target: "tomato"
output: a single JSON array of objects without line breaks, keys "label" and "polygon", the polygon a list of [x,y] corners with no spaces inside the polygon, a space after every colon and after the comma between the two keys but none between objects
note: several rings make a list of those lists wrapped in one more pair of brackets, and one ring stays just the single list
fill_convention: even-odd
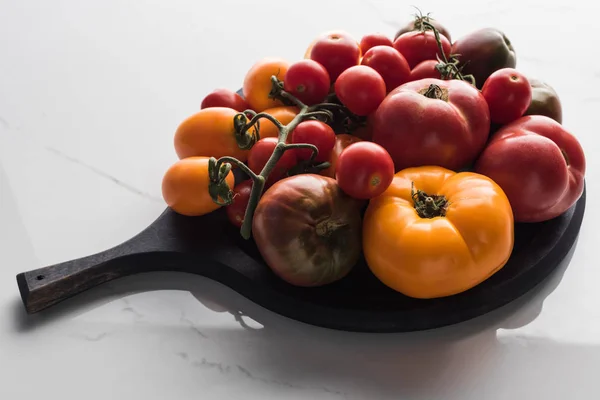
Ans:
[{"label": "tomato", "polygon": [[233,202],[229,205],[225,207],[225,210],[229,220],[234,226],[241,228],[244,220],[247,207],[252,189],[253,183],[253,179],[247,179],[236,185],[233,189]]},{"label": "tomato", "polygon": [[415,31],[419,31],[423,29],[422,21],[426,21],[435,27],[441,35],[444,35],[451,43],[451,36],[449,30],[442,25],[439,21],[428,16],[420,16],[405,24],[396,34],[394,39],[396,39],[401,35],[407,32]]},{"label": "tomato", "polygon": [[[255,174],[260,174],[266,164],[272,155],[278,142],[277,138],[269,137],[258,140],[251,149],[248,158],[248,166]],[[265,185],[270,186],[278,180],[284,178],[289,170],[297,164],[296,154],[291,150],[286,150],[270,172]]]},{"label": "tomato", "polygon": [[174,146],[177,154],[180,159],[195,156],[202,156],[219,158],[223,156],[231,156],[243,161],[247,160],[248,151],[240,149],[235,138],[235,132],[233,122],[234,117],[238,112],[234,109],[222,107],[212,107],[201,110],[184,120],[178,127],[175,133],[174,140]]},{"label": "tomato", "polygon": [[327,176],[335,179],[335,174],[337,162],[341,153],[349,146],[354,143],[362,141],[359,137],[353,135],[347,134],[338,134],[335,138],[335,144],[328,160],[326,160],[330,163],[330,167],[319,172],[320,175]]},{"label": "tomato", "polygon": [[[299,110],[297,107],[289,106],[283,106],[281,107],[277,107],[264,110],[263,112],[269,114],[275,118],[284,125],[289,124],[294,118],[298,114]],[[259,124],[259,132],[260,138],[273,137],[277,138],[279,135],[279,130],[276,125],[267,119],[265,118],[261,118]]]},{"label": "tomato", "polygon": [[266,109],[284,105],[280,100],[274,99],[269,97],[272,87],[271,77],[274,75],[282,81],[289,67],[289,63],[285,60],[278,58],[264,58],[253,65],[244,77],[243,86],[243,94],[251,109],[257,112],[260,112]]},{"label": "tomato", "polygon": [[416,65],[411,71],[409,79],[410,81],[414,81],[422,79],[429,78],[442,79],[440,72],[437,70],[436,65],[440,62],[436,60],[425,60]]},{"label": "tomato", "polygon": [[554,120],[545,116],[534,115],[522,117],[511,123],[502,127],[491,139],[475,165],[475,171],[488,176],[496,182],[506,193],[514,211],[515,222],[540,222],[554,218],[563,213],[575,203],[583,193],[586,162],[583,150],[575,136]]},{"label": "tomato", "polygon": [[[209,193],[208,157],[190,157],[177,161],[167,169],[162,181],[162,196],[168,206],[177,213],[188,216],[200,216],[211,212],[221,207],[213,201]],[[232,171],[226,176],[226,181],[231,189],[234,185],[234,176]]]},{"label": "tomato", "polygon": [[472,74],[475,78],[477,87],[481,89],[485,81],[494,71],[503,68],[516,68],[516,57],[514,49],[510,41],[503,32],[494,28],[483,28],[466,35],[458,39],[452,46],[452,54],[457,54],[463,74]]},{"label": "tomato", "polygon": [[290,93],[296,97],[306,105],[313,105],[322,102],[329,92],[331,84],[328,72],[322,65],[315,61],[309,59],[298,61],[290,66],[284,78],[284,90]]},{"label": "tomato", "polygon": [[373,141],[384,147],[391,155],[397,171],[409,167],[436,165],[457,171],[471,164],[481,152],[487,141],[490,127],[490,119],[488,106],[480,92],[473,86],[465,81],[455,80],[424,79],[404,84],[391,92],[379,106],[373,117]]},{"label": "tomato", "polygon": [[545,82],[535,78],[528,78],[532,91],[532,95],[531,102],[524,115],[544,115],[553,119],[562,124],[562,106],[557,93],[550,85]]},{"label": "tomato", "polygon": [[264,193],[256,209],[253,220],[253,238],[265,262],[278,277],[293,285],[307,287],[324,285],[343,279],[358,261],[361,251],[361,219],[360,208],[355,200],[343,193],[334,179],[314,174],[300,174],[280,180]]},{"label": "tomato", "polygon": [[376,46],[393,46],[392,40],[385,35],[381,33],[373,33],[375,34],[370,34],[363,37],[360,42],[360,48],[363,55],[370,49]]},{"label": "tomato", "polygon": [[250,109],[250,107],[246,101],[239,94],[227,89],[219,88],[221,89],[216,89],[207,95],[203,100],[201,104],[201,109],[213,107],[224,107],[231,108],[237,111],[242,112],[246,110]]},{"label": "tomato", "polygon": [[409,81],[411,72],[408,64],[405,58],[395,48],[388,46],[375,46],[366,52],[361,60],[361,64],[372,68],[380,74],[384,81],[386,86],[386,91],[389,92],[404,83]]},{"label": "tomato", "polygon": [[351,132],[352,135],[357,137],[363,140],[370,141],[372,140],[373,126],[374,113],[370,113],[367,117],[365,122],[357,128]]},{"label": "tomato", "polygon": [[[320,121],[312,120],[308,120],[302,122],[295,127],[291,134],[291,143],[296,144],[302,144],[302,143],[315,145],[318,149],[318,153],[313,161],[320,162],[324,162],[328,160],[336,142],[335,133],[330,126]],[[295,152],[298,160],[309,160],[312,154],[312,149],[296,149]]]},{"label": "tomato", "polygon": [[[397,38],[393,43],[393,47],[401,53],[407,61],[411,69],[413,68],[421,62],[426,60],[435,59],[438,55],[441,57],[434,33],[430,30],[422,32],[420,31],[412,31],[404,33]],[[451,51],[451,44],[445,36],[440,36],[442,47],[446,56],[449,56]]]},{"label": "tomato", "polygon": [[371,142],[365,142],[355,143],[349,146],[341,153],[337,162],[336,173],[336,179],[341,189],[350,196],[357,199],[370,199],[379,195],[385,191],[391,183],[395,172],[393,160],[385,149],[379,145]]},{"label": "tomato", "polygon": [[387,94],[385,81],[382,76],[372,68],[364,65],[358,65],[350,68],[343,72],[335,83],[335,92],[341,103],[345,106],[353,113],[360,116],[365,116],[376,110]]},{"label": "tomato", "polygon": [[512,68],[503,68],[494,72],[488,77],[483,86],[481,91],[489,107],[491,122],[498,124],[506,124],[515,120],[522,116],[527,109],[531,101],[532,91],[529,83],[526,77],[518,71]]},{"label": "tomato", "polygon": [[470,172],[457,173],[437,166],[425,166],[406,169],[396,173],[390,186],[382,195],[370,200],[363,222],[363,247],[365,258],[370,269],[379,280],[392,289],[414,298],[435,298],[453,295],[470,289],[493,275],[505,265],[511,255],[514,244],[514,222],[510,204],[503,190],[489,177]]},{"label": "tomato", "polygon": [[334,82],[342,72],[351,67],[359,64],[361,55],[359,43],[348,33],[343,31],[334,31],[326,33],[317,39],[312,48],[310,54],[310,58],[324,66],[328,72],[331,82]]}]

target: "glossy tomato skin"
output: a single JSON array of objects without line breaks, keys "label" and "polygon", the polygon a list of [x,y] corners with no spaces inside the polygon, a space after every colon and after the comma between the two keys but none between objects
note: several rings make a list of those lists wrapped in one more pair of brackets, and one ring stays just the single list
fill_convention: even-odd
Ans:
[{"label": "glossy tomato skin", "polygon": [[563,213],[575,203],[583,193],[586,162],[583,150],[578,140],[559,123],[546,116],[533,115],[523,117],[501,128],[491,139],[475,165],[475,171],[490,177],[504,190],[510,201],[514,212],[515,222],[540,222],[554,218]]},{"label": "glossy tomato skin", "polygon": [[315,61],[309,59],[298,61],[290,66],[284,78],[284,90],[290,93],[307,105],[313,105],[322,102],[329,92],[331,84],[328,71],[322,65]]},{"label": "glossy tomato skin", "polygon": [[225,156],[231,156],[243,161],[247,161],[248,151],[240,149],[236,141],[233,120],[238,111],[230,108],[220,107],[213,107],[203,109],[187,118],[179,125],[175,133],[174,140],[174,146],[177,154],[180,159],[195,156],[202,156],[219,158]]},{"label": "glossy tomato skin", "polygon": [[[509,201],[501,188],[488,177],[470,172],[459,173],[436,166],[425,166],[402,170],[396,173],[390,186],[382,195],[370,200],[363,222],[363,249],[367,263],[372,272],[387,286],[410,297],[427,299],[453,295],[470,289],[493,275],[505,265],[511,254],[514,244],[514,221]],[[419,190],[430,196],[443,196],[447,201],[444,215],[423,218],[416,210],[411,191],[413,184],[415,191]]]},{"label": "glossy tomato skin", "polygon": [[531,101],[532,91],[529,83],[526,77],[520,72],[512,68],[503,68],[494,72],[488,77],[483,86],[481,91],[490,109],[490,118],[493,124],[506,124],[515,120],[522,116],[527,109]]},{"label": "glossy tomato skin", "polygon": [[396,39],[401,35],[407,32],[418,31],[422,29],[422,21],[428,22],[436,28],[440,34],[445,36],[451,43],[451,36],[449,31],[442,23],[437,20],[427,16],[423,16],[414,19],[405,24],[396,34],[394,39]]},{"label": "glossy tomato skin", "polygon": [[206,96],[201,103],[201,109],[213,107],[228,107],[240,112],[250,109],[249,105],[239,94],[228,89],[218,88],[213,91]]},{"label": "glossy tomato skin", "polygon": [[[413,68],[421,62],[427,60],[436,59],[436,57],[439,53],[439,50],[434,33],[429,30],[424,32],[418,31],[413,31],[407,32],[399,36],[393,43],[393,47],[401,53],[407,61],[411,69]],[[445,36],[440,36],[445,56],[449,56],[451,51],[451,44]]]},{"label": "glossy tomato skin", "polygon": [[[263,112],[272,116],[284,125],[289,124],[299,112],[299,108],[292,106],[283,106],[266,109]],[[277,138],[280,132],[276,125],[267,119],[265,118],[260,119],[259,134],[260,138],[274,137]]]},{"label": "glossy tomato skin", "polygon": [[553,119],[562,124],[562,106],[558,95],[554,88],[547,83],[538,79],[529,77],[528,79],[532,90],[532,95],[531,102],[524,115],[543,115]]},{"label": "glossy tomato skin", "polygon": [[325,285],[341,279],[346,276],[359,259],[361,248],[361,219],[360,208],[355,200],[343,193],[334,179],[314,174],[300,174],[280,180],[264,193],[255,211],[252,228],[254,239],[263,259],[276,275],[292,285],[308,287]]},{"label": "glossy tomato skin", "polygon": [[[320,121],[312,120],[300,122],[292,132],[291,139],[291,144],[302,144],[302,143],[315,145],[318,149],[318,153],[313,161],[320,162],[324,162],[328,160],[335,143],[335,133],[330,126]],[[300,160],[309,160],[313,152],[311,149],[295,149],[295,153],[299,161]]]},{"label": "glossy tomato skin", "polygon": [[[179,160],[170,166],[163,177],[162,184],[162,194],[167,206],[177,213],[186,216],[201,216],[221,208],[212,199],[209,193],[209,185],[210,179],[208,173],[208,165],[209,157],[190,157]],[[233,188],[235,179],[232,171],[225,179],[230,188]]]},{"label": "glossy tomato skin", "polygon": [[349,33],[342,31],[331,31],[324,34],[317,39],[310,51],[310,58],[324,66],[328,72],[331,82],[335,82],[338,77],[342,72],[351,67],[359,64],[361,55],[360,45]]},{"label": "glossy tomato skin", "polygon": [[226,214],[230,222],[236,227],[241,228],[244,220],[247,207],[252,189],[253,183],[253,179],[248,179],[241,182],[233,188],[233,202],[225,207]]},{"label": "glossy tomato skin", "polygon": [[[248,158],[248,166],[255,174],[260,174],[263,169],[271,157],[278,143],[278,139],[273,137],[269,137],[261,139],[252,146]],[[265,185],[269,186],[286,176],[287,172],[297,164],[296,154],[290,150],[286,150],[283,154],[269,174],[267,179]]]},{"label": "glossy tomato skin", "polygon": [[361,64],[372,68],[380,74],[384,81],[386,86],[386,91],[389,92],[402,84],[409,81],[411,72],[407,60],[397,50],[390,46],[375,46],[366,52],[361,60]]},{"label": "glossy tomato skin", "polygon": [[283,103],[277,99],[269,98],[269,94],[272,89],[271,77],[275,75],[278,79],[283,80],[290,65],[286,60],[280,58],[268,57],[258,61],[249,69],[244,78],[242,90],[244,97],[254,112],[260,112],[273,107],[283,106]]},{"label": "glossy tomato skin", "polygon": [[360,116],[365,116],[375,111],[386,95],[386,85],[382,76],[372,68],[364,65],[359,65],[350,68],[343,72],[335,83],[335,92],[339,100],[353,113]]},{"label": "glossy tomato skin", "polygon": [[[477,89],[465,81],[453,80],[424,79],[404,84],[391,92],[380,105],[373,117],[373,141],[384,147],[391,155],[397,171],[405,168],[429,165],[437,165],[453,170],[457,170],[469,166],[478,156],[487,142],[490,126],[489,110],[484,98]],[[439,95],[441,99],[426,97],[427,91]]]},{"label": "glossy tomato skin", "polygon": [[376,46],[388,46],[393,47],[393,41],[385,35],[381,33],[375,33],[373,34],[364,35],[360,42],[360,48],[363,55],[364,56],[368,50]]},{"label": "glossy tomato skin", "polygon": [[393,160],[387,151],[379,145],[371,142],[364,141],[359,143],[355,143],[349,146],[341,153],[337,162],[336,173],[336,179],[341,189],[350,196],[357,199],[369,199],[378,196],[386,190],[391,183],[395,172]]},{"label": "glossy tomato skin", "polygon": [[349,146],[354,143],[362,141],[362,139],[356,136],[349,134],[338,134],[335,138],[335,144],[328,160],[327,161],[331,164],[328,168],[320,171],[319,174],[325,176],[332,178],[335,178],[335,174],[337,162],[341,153]]},{"label": "glossy tomato skin", "polygon": [[426,60],[421,62],[412,69],[410,74],[409,81],[414,81],[422,79],[429,78],[442,79],[440,72],[437,70],[436,66],[439,62],[436,60]]},{"label": "glossy tomato skin", "polygon": [[483,28],[468,34],[458,39],[452,46],[452,54],[459,54],[458,58],[463,69],[463,74],[472,74],[475,78],[477,87],[481,89],[485,81],[493,72],[502,68],[516,68],[516,54],[511,42],[503,32],[494,28]]}]

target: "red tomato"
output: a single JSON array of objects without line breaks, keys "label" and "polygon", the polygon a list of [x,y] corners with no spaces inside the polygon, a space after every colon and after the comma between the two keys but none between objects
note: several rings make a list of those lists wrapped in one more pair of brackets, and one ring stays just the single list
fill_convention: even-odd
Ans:
[{"label": "red tomato", "polygon": [[[248,158],[248,166],[255,174],[260,174],[262,170],[272,155],[278,142],[278,139],[273,137],[267,137],[260,140],[254,144],[250,150]],[[288,171],[297,164],[297,160],[295,152],[288,149],[277,162],[275,166],[269,175],[266,182],[266,186],[269,186],[286,176]]]},{"label": "red tomato", "polygon": [[364,65],[358,65],[350,68],[343,72],[335,83],[335,92],[339,100],[353,113],[360,116],[365,116],[376,110],[387,94],[385,81],[382,76],[372,68]]},{"label": "red tomato", "polygon": [[343,31],[328,32],[316,40],[310,52],[310,58],[324,66],[328,72],[331,81],[334,82],[343,71],[351,67],[359,64],[361,53],[359,44],[350,34]]},{"label": "red tomato", "polygon": [[[335,133],[331,127],[323,122],[314,120],[310,120],[299,123],[292,132],[291,139],[291,143],[296,144],[300,144],[302,143],[315,145],[318,149],[318,153],[315,159],[316,162],[324,162],[328,160],[331,152],[335,144]],[[309,160],[312,154],[312,149],[295,149],[296,155],[299,160]]]},{"label": "red tomato", "polygon": [[248,179],[242,182],[241,182],[233,188],[234,197],[232,203],[225,207],[226,213],[231,223],[240,229],[243,223],[252,188],[253,184],[253,179]]},{"label": "red tomato", "polygon": [[492,73],[484,83],[481,91],[489,106],[491,122],[499,124],[506,124],[515,120],[524,115],[530,104],[532,96],[532,90],[528,79],[521,73],[513,68],[503,68]]},{"label": "red tomato", "polygon": [[331,84],[328,72],[323,66],[314,60],[307,59],[296,62],[290,66],[284,78],[284,90],[290,93],[307,105],[313,105],[322,102],[329,92]]},{"label": "red tomato", "polygon": [[426,60],[421,62],[412,69],[410,77],[410,81],[414,81],[422,79],[429,78],[442,79],[440,72],[436,68],[436,66],[439,62],[436,60]]},{"label": "red tomato", "polygon": [[418,31],[422,30],[423,26],[423,22],[427,22],[434,26],[442,36],[443,34],[451,43],[451,36],[449,30],[442,25],[438,20],[434,19],[427,15],[425,16],[419,16],[405,24],[395,35],[395,40],[404,33],[411,31]]},{"label": "red tomato", "polygon": [[[411,69],[423,61],[436,59],[437,54],[441,57],[434,33],[429,30],[425,31],[412,31],[404,33],[397,38],[393,43],[393,47],[397,49],[406,59]],[[440,34],[440,39],[442,43],[442,47],[446,56],[449,56],[451,51],[451,45],[448,39],[444,36]]]},{"label": "red tomato", "polygon": [[224,107],[231,108],[237,111],[241,112],[250,109],[250,107],[246,101],[238,94],[228,89],[216,89],[212,92],[207,95],[203,100],[201,104],[201,109],[209,108],[214,107]]},{"label": "red tomato", "polygon": [[363,55],[370,49],[376,46],[393,46],[392,40],[385,35],[381,33],[377,33],[373,34],[370,34],[363,37],[360,42],[360,48]]},{"label": "red tomato", "polygon": [[335,179],[335,174],[337,162],[341,153],[349,146],[354,143],[362,141],[362,139],[356,136],[348,134],[336,134],[335,144],[328,161],[330,163],[330,167],[319,172],[320,175],[327,176]]},{"label": "red tomato", "polygon": [[489,110],[484,98],[476,88],[465,81],[455,80],[424,79],[407,83],[393,90],[379,106],[373,117],[373,141],[384,147],[391,155],[397,171],[410,167],[429,165],[441,166],[456,171],[471,164],[481,152],[487,141],[490,128]]},{"label": "red tomato", "polygon": [[341,189],[350,196],[357,199],[370,199],[379,195],[385,191],[391,183],[395,172],[394,164],[392,159],[388,152],[381,146],[375,143],[363,141],[352,144],[342,151],[337,161],[336,174],[336,179]]},{"label": "red tomato", "polygon": [[380,74],[384,81],[386,86],[386,91],[389,92],[402,84],[409,81],[411,72],[408,64],[405,58],[396,50],[392,47],[388,46],[375,46],[366,52],[361,60],[361,64],[372,68]]},{"label": "red tomato", "polygon": [[583,193],[586,162],[583,150],[577,139],[559,123],[546,116],[533,115],[522,117],[506,125],[496,132],[475,164],[475,171],[491,178],[505,191],[513,210],[515,222],[539,222],[555,218],[571,207]]}]

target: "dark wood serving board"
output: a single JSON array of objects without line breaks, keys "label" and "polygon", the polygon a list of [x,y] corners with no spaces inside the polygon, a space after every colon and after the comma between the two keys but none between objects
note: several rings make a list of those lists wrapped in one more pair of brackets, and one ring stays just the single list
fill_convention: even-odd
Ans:
[{"label": "dark wood serving board", "polygon": [[521,296],[533,288],[551,273],[565,257],[575,242],[584,216],[586,196],[585,190],[578,202],[560,217],[541,223],[516,225],[516,244],[510,260],[500,271],[481,284],[461,294],[432,300],[420,300],[407,297],[384,286],[369,270],[363,258],[347,277],[333,284],[317,288],[303,288],[291,286],[275,276],[262,260],[252,240],[246,241],[228,221],[223,209],[201,217],[187,217],[179,215],[168,209],[146,229],[131,239],[113,248],[94,255],[18,274],[17,281],[26,312],[36,313],[95,286],[123,276],[152,271],[178,271],[201,275],[222,283],[254,302],[274,312],[305,323],[339,330],[373,332],[403,332],[429,329],[461,322],[491,311]]}]

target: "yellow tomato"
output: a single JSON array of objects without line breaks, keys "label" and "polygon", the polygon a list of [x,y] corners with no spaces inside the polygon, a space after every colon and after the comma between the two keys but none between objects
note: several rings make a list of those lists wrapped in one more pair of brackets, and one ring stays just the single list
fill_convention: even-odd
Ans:
[{"label": "yellow tomato", "polygon": [[[280,107],[277,107],[264,110],[263,112],[269,114],[275,118],[284,125],[289,124],[298,113],[299,111],[298,107],[288,106],[284,106]],[[275,124],[263,117],[260,121],[260,125],[259,132],[260,138],[273,137],[277,138],[279,135],[279,131]]]},{"label": "yellow tomato", "polygon": [[254,64],[247,73],[243,82],[243,90],[244,98],[250,106],[252,110],[259,112],[274,107],[283,106],[283,103],[279,100],[268,97],[272,87],[271,77],[275,75],[279,80],[283,81],[289,65],[287,61],[277,58],[265,58]]}]

